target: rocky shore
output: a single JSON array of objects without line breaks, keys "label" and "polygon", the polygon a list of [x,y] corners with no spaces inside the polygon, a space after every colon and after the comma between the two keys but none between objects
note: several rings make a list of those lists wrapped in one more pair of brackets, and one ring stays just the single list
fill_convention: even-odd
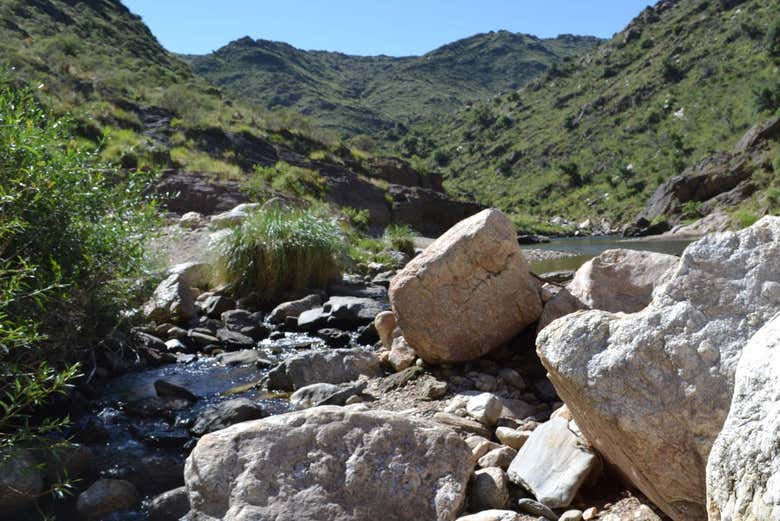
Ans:
[{"label": "rocky shore", "polygon": [[[780,218],[766,217],[747,230],[710,235],[690,245],[681,257],[628,250],[610,250],[583,265],[569,283],[543,281],[532,274],[508,217],[488,209],[459,223],[412,259],[398,253],[395,265],[372,266],[369,275],[343,275],[325,290],[308,292],[261,310],[209,284],[211,265],[199,259],[171,267],[142,311],[149,325],[108,343],[97,358],[92,378],[67,401],[77,421],[71,435],[77,443],[52,467],[80,479],[77,501],[60,508],[58,519],[353,521],[374,519],[462,521],[779,519],[780,511],[773,494],[777,439],[774,423],[778,375],[772,363],[780,310]],[[32,451],[5,463],[0,474],[0,504],[11,519],[52,477],[30,469],[37,455]],[[211,233],[190,214],[181,223],[206,238]],[[239,223],[241,208],[227,217]]]}]

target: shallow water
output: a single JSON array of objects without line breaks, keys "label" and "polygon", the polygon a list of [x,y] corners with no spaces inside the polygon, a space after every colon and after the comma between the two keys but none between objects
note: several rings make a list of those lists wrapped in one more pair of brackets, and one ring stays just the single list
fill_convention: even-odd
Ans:
[{"label": "shallow water", "polygon": [[688,239],[626,239],[621,236],[600,236],[598,237],[578,237],[554,239],[549,243],[522,246],[523,249],[554,250],[574,254],[568,257],[555,259],[549,259],[531,263],[531,268],[533,272],[538,274],[556,271],[575,270],[594,257],[609,249],[621,248],[655,252],[676,255],[680,255],[692,240]]}]

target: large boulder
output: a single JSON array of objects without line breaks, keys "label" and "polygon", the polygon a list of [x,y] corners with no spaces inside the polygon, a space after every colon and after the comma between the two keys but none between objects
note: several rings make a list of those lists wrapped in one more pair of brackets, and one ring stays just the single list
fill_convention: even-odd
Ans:
[{"label": "large boulder", "polygon": [[413,260],[396,277],[390,285],[390,299],[400,327],[407,341],[422,359],[431,363],[463,362],[477,359],[509,340],[538,319],[542,311],[539,289],[519,248],[514,227],[510,219],[498,210],[485,210],[453,227]]},{"label": "large boulder", "polygon": [[269,372],[268,377],[268,388],[290,391],[294,391],[315,383],[327,383],[336,384],[350,382],[358,379],[361,375],[376,377],[382,374],[379,359],[372,353],[359,349],[338,349],[323,351],[312,351],[291,357],[287,359]]},{"label": "large boulder", "polygon": [[714,234],[688,246],[668,283],[656,290],[649,306],[635,314],[615,314],[598,310],[581,312],[558,319],[540,332],[536,348],[560,397],[565,401],[587,439],[651,500],[675,520],[700,520],[706,518],[705,497],[705,465],[710,449],[726,418],[733,390],[734,371],[744,345],[780,308],[780,217],[767,217],[742,232]]},{"label": "large boulder", "polygon": [[326,406],[245,423],[204,436],[186,461],[185,476],[193,519],[246,521],[260,519],[283,521],[357,521],[391,518],[400,521],[436,520],[441,521],[454,520],[463,503],[473,462],[469,447],[454,432],[431,423],[388,412],[356,412],[347,408]]},{"label": "large boulder", "polygon": [[679,262],[679,257],[654,252],[619,249],[613,249],[604,252],[586,263],[578,270],[569,286],[569,293],[589,308],[607,311],[632,313],[641,310],[650,303],[654,289],[667,281],[673,273]]},{"label": "large boulder", "polygon": [[734,395],[727,420],[710,453],[707,465],[707,488],[709,521],[752,521],[780,519],[780,497],[777,492],[780,481],[780,314],[753,336],[745,348],[736,370]]},{"label": "large boulder", "polygon": [[185,322],[193,318],[198,314],[195,305],[195,297],[186,274],[178,273],[173,273],[160,283],[149,300],[144,307],[144,314],[148,319],[158,323]]}]

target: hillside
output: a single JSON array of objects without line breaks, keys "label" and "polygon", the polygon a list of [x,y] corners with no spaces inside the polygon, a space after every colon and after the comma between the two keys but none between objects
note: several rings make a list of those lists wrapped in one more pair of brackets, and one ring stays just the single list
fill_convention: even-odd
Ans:
[{"label": "hillside", "polygon": [[[442,191],[440,177],[419,175],[406,162],[370,156],[323,137],[304,117],[289,111],[273,113],[235,101],[207,80],[194,75],[187,64],[163,48],[142,21],[116,0],[73,1],[65,0],[0,0],[0,53],[11,67],[0,80],[37,87],[38,95],[59,114],[70,113],[80,136],[98,145],[102,159],[125,170],[139,169],[164,173],[157,189],[166,194],[167,208],[181,212],[196,208],[207,213],[230,209],[226,206],[251,199],[263,200],[275,196],[322,200],[339,207],[367,211],[369,224],[381,228],[397,220],[437,234],[476,207],[451,201]],[[446,217],[440,224],[422,222],[426,212],[443,212]]]},{"label": "hillside", "polygon": [[[417,153],[446,172],[448,187],[519,214],[527,214],[547,220],[556,215],[575,220],[605,218],[614,225],[632,220],[659,184],[717,152],[730,151],[747,129],[777,113],[780,102],[780,80],[778,73],[780,50],[780,5],[774,0],[665,0],[643,11],[627,28],[586,55],[559,66],[523,88],[472,107],[464,107],[448,125],[418,128],[411,138],[420,142],[431,137],[435,143],[410,150],[403,141],[396,145],[398,151],[408,154]],[[773,167],[762,162],[759,194],[746,204],[752,208],[765,204],[757,198],[773,183],[780,160]]]},{"label": "hillside", "polygon": [[552,66],[593,47],[599,40],[595,38],[564,35],[549,40],[501,31],[476,35],[444,46],[422,56],[408,57],[370,56],[352,56],[334,52],[304,51],[283,43],[245,38],[233,42],[209,55],[184,57],[193,64],[195,72],[213,81],[238,99],[269,108],[280,107],[291,108],[308,116],[321,125],[347,135],[374,134],[379,130],[391,129],[397,124],[430,123],[467,103],[520,87]]}]

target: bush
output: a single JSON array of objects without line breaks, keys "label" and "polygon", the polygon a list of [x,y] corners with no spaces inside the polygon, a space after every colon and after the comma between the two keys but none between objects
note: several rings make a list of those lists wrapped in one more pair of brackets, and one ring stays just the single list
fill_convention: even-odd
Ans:
[{"label": "bush", "polygon": [[254,196],[264,192],[269,187],[275,190],[303,198],[311,198],[318,199],[323,198],[327,190],[326,180],[316,171],[291,165],[285,162],[281,161],[272,167],[256,167],[254,175],[247,180],[244,187],[245,191]]},{"label": "bush", "polygon": [[72,137],[70,120],[57,118],[37,102],[31,91],[12,88],[0,78],[0,263],[0,453],[7,456],[13,448],[64,426],[66,419],[49,418],[36,421],[38,409],[56,395],[65,392],[78,371],[77,361],[86,355],[88,349],[116,323],[119,310],[126,307],[130,294],[128,281],[139,274],[143,262],[144,240],[150,227],[156,223],[154,206],[142,196],[150,179],[139,173],[128,173],[123,178],[98,161],[98,151],[86,148]]},{"label": "bush", "polygon": [[740,210],[735,212],[733,216],[734,219],[740,228],[746,228],[752,225],[758,221],[759,217],[755,213],[745,210]]},{"label": "bush", "polygon": [[340,255],[344,250],[344,239],[337,224],[309,210],[285,209],[264,209],[250,216],[245,223],[215,245],[217,273],[222,282],[230,284],[238,295],[256,294],[261,301],[271,303],[284,292],[306,289],[324,288],[330,278],[338,273]]},{"label": "bush", "polygon": [[343,207],[342,212],[348,220],[351,226],[362,231],[366,231],[368,228],[370,220],[370,213],[368,209],[360,209],[360,210],[350,207]]},{"label": "bush", "polygon": [[388,246],[394,250],[402,252],[412,257],[415,255],[414,238],[415,235],[413,230],[409,227],[405,225],[392,224],[386,228],[383,235],[383,239]]}]

